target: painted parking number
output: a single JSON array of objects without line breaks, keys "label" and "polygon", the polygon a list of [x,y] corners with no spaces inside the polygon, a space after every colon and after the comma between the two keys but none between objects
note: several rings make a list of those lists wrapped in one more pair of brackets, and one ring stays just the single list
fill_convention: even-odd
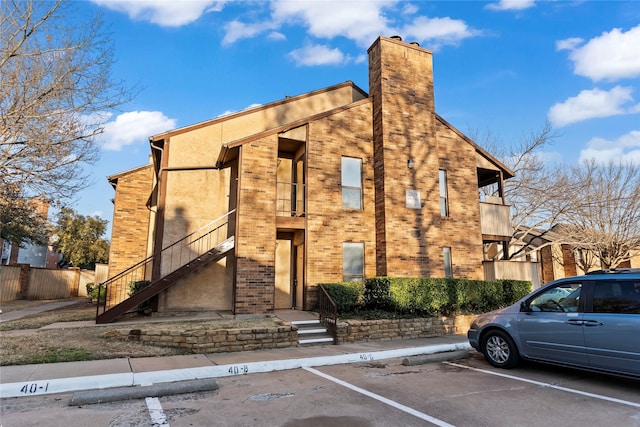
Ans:
[{"label": "painted parking number", "polygon": [[40,383],[40,384],[36,383],[26,384],[20,389],[20,392],[26,394],[34,394],[38,392],[46,392],[48,389],[49,384],[48,382],[44,384],[44,385]]},{"label": "painted parking number", "polygon": [[235,366],[231,366],[228,370],[229,373],[233,375],[243,374],[247,374],[249,371],[249,369],[247,365],[233,365]]}]

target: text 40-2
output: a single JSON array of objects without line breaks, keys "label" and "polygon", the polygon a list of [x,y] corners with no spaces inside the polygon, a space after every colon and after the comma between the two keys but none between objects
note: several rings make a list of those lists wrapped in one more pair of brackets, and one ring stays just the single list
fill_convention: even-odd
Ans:
[{"label": "text 40-2", "polygon": [[44,385],[36,383],[32,383],[30,384],[25,384],[20,390],[21,393],[28,394],[34,394],[38,392],[46,392],[48,389],[49,383],[45,383]]}]

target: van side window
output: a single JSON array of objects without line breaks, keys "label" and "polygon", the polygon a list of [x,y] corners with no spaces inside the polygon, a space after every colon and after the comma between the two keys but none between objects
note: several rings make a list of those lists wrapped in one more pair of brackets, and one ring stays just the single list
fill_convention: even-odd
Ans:
[{"label": "van side window", "polygon": [[593,303],[593,313],[599,313],[628,314],[640,314],[640,281],[603,281],[595,283]]},{"label": "van side window", "polygon": [[564,283],[547,290],[529,302],[529,307],[531,311],[538,312],[577,312],[578,308],[582,285],[581,283]]}]

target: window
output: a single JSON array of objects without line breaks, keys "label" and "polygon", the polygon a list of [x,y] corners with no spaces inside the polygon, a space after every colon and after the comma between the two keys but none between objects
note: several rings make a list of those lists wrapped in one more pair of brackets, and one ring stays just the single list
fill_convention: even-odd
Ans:
[{"label": "window", "polygon": [[640,314],[640,281],[609,281],[607,282],[595,282],[593,305],[593,313]]},{"label": "window", "polygon": [[538,295],[528,303],[530,310],[536,312],[578,312],[579,303],[582,285],[581,283],[564,283],[549,289]]},{"label": "window", "polygon": [[452,274],[452,265],[451,248],[449,247],[445,247],[444,249],[443,247],[444,265],[445,277],[449,278],[453,277]]},{"label": "window", "polygon": [[445,217],[449,214],[448,212],[447,177],[445,170],[439,170],[439,182],[440,202],[440,206],[441,216]]},{"label": "window", "polygon": [[364,243],[343,242],[343,281],[362,281],[364,277]]},{"label": "window", "polygon": [[342,207],[345,209],[353,209],[362,210],[362,163],[361,159],[342,157]]}]

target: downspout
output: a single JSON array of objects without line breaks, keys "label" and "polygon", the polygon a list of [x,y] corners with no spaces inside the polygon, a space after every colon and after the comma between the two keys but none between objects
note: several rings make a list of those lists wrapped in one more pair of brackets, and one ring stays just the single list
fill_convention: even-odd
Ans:
[{"label": "downspout", "polygon": [[[161,257],[163,233],[164,213],[164,209],[161,205],[161,183],[164,182],[161,178],[163,172],[164,154],[164,146],[156,145],[156,141],[150,138],[150,145],[152,150],[156,150],[160,152],[159,160],[158,164],[154,155],[154,163],[157,167],[156,176],[156,203],[154,227],[152,245],[153,243],[152,255],[153,253],[152,273],[151,278],[154,280],[159,278],[161,274]],[[153,208],[149,207],[151,211]]]}]

